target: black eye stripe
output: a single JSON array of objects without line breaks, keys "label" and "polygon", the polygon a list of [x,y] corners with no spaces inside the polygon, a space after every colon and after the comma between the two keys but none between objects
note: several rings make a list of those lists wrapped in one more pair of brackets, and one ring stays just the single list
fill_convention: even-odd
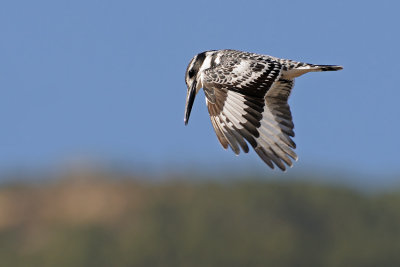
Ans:
[{"label": "black eye stripe", "polygon": [[201,53],[197,55],[197,59],[196,61],[193,69],[199,70],[204,61],[206,57],[206,52],[202,52],[204,53]]},{"label": "black eye stripe", "polygon": [[188,66],[189,69],[190,65],[191,67],[192,68],[187,70],[187,77],[191,79],[197,74],[201,67],[206,57],[206,52],[203,52],[199,54],[193,59],[194,61],[192,67],[191,64]]},{"label": "black eye stripe", "polygon": [[194,76],[196,72],[198,72],[204,61],[206,57],[206,53],[204,52],[199,54],[198,54],[195,62],[193,66],[189,72],[189,77],[193,77]]}]

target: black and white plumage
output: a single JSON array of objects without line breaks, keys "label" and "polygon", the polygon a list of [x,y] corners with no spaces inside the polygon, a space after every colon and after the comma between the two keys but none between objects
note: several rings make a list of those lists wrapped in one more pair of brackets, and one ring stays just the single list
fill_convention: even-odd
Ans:
[{"label": "black and white plumage", "polygon": [[203,52],[197,55],[190,61],[186,71],[186,83],[188,88],[185,112],[185,124],[187,125],[195,96],[202,87],[206,96],[206,101],[212,124],[221,145],[226,149],[230,147],[237,156],[242,149],[245,153],[249,152],[248,144],[250,144],[262,160],[270,167],[278,166],[282,170],[286,170],[286,165],[292,167],[292,160],[297,160],[297,155],[293,150],[296,146],[292,139],[294,135],[292,117],[288,102],[288,98],[294,85],[294,78],[308,72],[321,71],[332,71],[341,70],[342,66],[328,65],[317,65],[305,63],[263,55],[233,50],[215,50]]}]

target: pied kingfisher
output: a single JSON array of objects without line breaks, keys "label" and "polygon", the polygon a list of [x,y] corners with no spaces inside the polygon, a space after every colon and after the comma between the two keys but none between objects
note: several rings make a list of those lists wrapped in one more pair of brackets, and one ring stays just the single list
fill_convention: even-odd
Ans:
[{"label": "pied kingfisher", "polygon": [[194,56],[187,67],[185,80],[188,88],[186,102],[184,121],[187,125],[196,94],[203,88],[206,98],[206,102],[212,123],[218,139],[222,146],[227,149],[229,145],[237,156],[240,152],[240,148],[246,153],[250,152],[247,143],[251,145],[260,158],[270,167],[274,169],[274,164],[284,171],[286,167],[284,163],[291,167],[293,159],[297,161],[297,155],[293,150],[296,146],[291,137],[294,137],[293,124],[290,108],[288,104],[288,98],[294,85],[294,78],[308,72],[341,70],[342,66],[330,65],[317,65],[305,63],[264,55],[233,50],[210,50]]}]

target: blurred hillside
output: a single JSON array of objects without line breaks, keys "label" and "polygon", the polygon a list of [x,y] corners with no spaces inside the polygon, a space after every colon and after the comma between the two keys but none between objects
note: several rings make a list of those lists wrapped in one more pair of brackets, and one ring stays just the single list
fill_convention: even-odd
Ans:
[{"label": "blurred hillside", "polygon": [[102,174],[85,174],[34,183],[4,184],[0,189],[0,252],[1,266],[221,266],[400,266],[400,192],[369,194],[337,186],[324,186],[310,183],[269,181],[243,179],[230,182],[203,181],[186,179],[150,182],[132,177],[117,178]]}]

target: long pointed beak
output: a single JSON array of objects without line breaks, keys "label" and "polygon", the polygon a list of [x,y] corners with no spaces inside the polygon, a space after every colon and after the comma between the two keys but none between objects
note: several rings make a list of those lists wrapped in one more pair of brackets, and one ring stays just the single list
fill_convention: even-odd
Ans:
[{"label": "long pointed beak", "polygon": [[188,123],[192,107],[195,99],[196,93],[196,89],[197,85],[196,81],[194,81],[190,89],[189,91],[188,89],[186,100],[185,113],[184,122],[186,126]]}]

